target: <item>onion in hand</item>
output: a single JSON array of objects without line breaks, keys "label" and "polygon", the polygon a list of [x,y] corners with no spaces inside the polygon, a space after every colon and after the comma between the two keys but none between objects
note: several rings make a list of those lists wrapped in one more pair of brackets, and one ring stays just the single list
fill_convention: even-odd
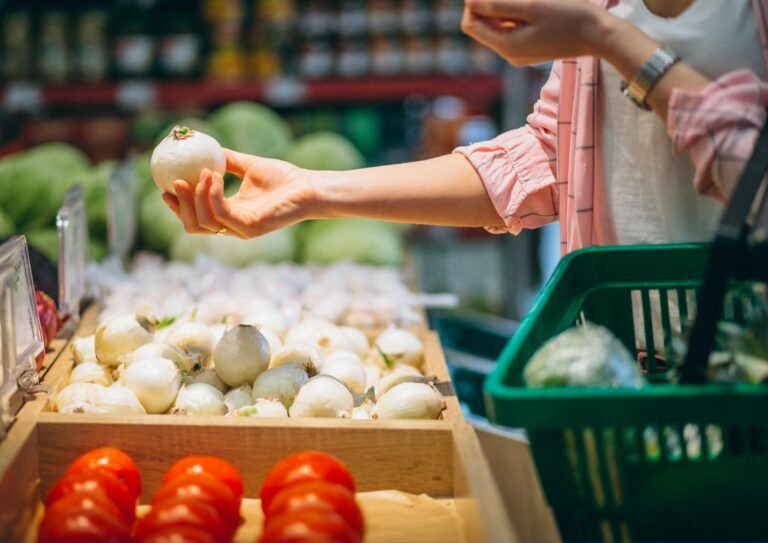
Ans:
[{"label": "onion in hand", "polygon": [[175,190],[173,185],[176,180],[185,180],[194,188],[198,181],[202,170],[207,169],[223,175],[226,169],[226,159],[222,148],[216,140],[206,134],[184,127],[176,126],[171,131],[157,146],[154,150],[151,157],[151,171],[153,179],[159,188],[164,192],[175,194]]}]

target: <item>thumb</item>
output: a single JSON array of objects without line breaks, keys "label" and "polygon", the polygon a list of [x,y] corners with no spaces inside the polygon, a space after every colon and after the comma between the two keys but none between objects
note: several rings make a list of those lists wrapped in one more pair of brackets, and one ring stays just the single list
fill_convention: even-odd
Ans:
[{"label": "thumb", "polygon": [[526,8],[526,3],[515,0],[466,0],[466,6],[471,13],[484,17],[507,20],[511,19],[518,20],[526,20],[530,18],[530,8]]},{"label": "thumb", "polygon": [[226,171],[235,175],[242,179],[248,169],[260,159],[256,156],[238,152],[225,148],[223,149],[226,160]]}]

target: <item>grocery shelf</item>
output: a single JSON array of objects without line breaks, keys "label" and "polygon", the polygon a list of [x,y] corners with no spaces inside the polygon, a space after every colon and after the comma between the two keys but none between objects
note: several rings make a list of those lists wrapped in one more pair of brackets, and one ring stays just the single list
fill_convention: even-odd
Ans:
[{"label": "grocery shelf", "polygon": [[501,96],[502,85],[500,77],[483,75],[464,77],[441,76],[321,80],[312,81],[284,78],[255,82],[236,83],[220,82],[153,82],[135,81],[105,84],[81,84],[48,86],[31,83],[15,83],[0,88],[0,102],[6,111],[33,111],[52,106],[105,106],[114,105],[129,109],[138,109],[149,104],[167,108],[190,107],[204,107],[235,100],[255,100],[278,106],[350,101],[369,102],[396,101],[417,93],[430,97],[442,95],[454,95],[475,103],[496,100]]}]

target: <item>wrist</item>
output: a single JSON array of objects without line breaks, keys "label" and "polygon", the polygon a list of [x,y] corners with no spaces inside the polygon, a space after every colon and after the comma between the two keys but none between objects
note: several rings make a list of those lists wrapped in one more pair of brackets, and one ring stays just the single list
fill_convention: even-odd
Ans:
[{"label": "wrist", "polygon": [[301,175],[306,179],[310,195],[307,207],[308,215],[307,219],[325,219],[337,216],[335,199],[334,180],[333,174],[337,174],[339,172],[308,170],[304,170]]},{"label": "wrist", "polygon": [[585,44],[588,50],[588,55],[598,57],[610,61],[611,54],[617,46],[620,46],[623,32],[626,37],[627,27],[627,22],[602,9],[596,9],[590,21],[586,26]]}]

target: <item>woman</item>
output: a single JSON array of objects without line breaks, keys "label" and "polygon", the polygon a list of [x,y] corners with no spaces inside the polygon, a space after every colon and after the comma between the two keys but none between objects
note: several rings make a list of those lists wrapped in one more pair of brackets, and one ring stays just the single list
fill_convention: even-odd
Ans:
[{"label": "woman", "polygon": [[525,126],[445,156],[420,162],[344,172],[305,171],[287,163],[227,151],[228,170],[244,179],[239,193],[225,199],[221,176],[205,171],[193,193],[185,181],[176,181],[177,198],[166,194],[163,199],[178,214],[188,232],[254,237],[305,219],[340,217],[365,217],[393,221],[453,226],[484,226],[495,232],[515,232],[560,220],[562,252],[592,245],[706,240],[713,233],[723,201],[731,193],[767,114],[768,0],[544,0],[467,0],[462,30],[516,66],[555,59],[551,74]]}]

